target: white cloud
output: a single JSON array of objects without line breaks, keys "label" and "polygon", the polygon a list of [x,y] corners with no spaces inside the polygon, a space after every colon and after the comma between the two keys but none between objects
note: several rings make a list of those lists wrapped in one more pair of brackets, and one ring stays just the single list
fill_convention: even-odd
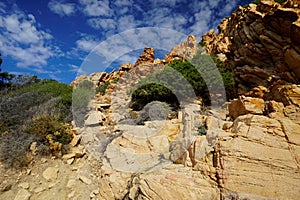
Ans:
[{"label": "white cloud", "polygon": [[96,17],[103,16],[112,16],[113,12],[113,11],[110,7],[110,1],[108,0],[79,0],[79,2],[83,7],[83,13],[88,16]]},{"label": "white cloud", "polygon": [[51,0],[48,4],[49,9],[56,14],[57,14],[62,17],[63,16],[69,16],[75,13],[76,9],[76,5],[72,3],[63,3],[55,0]]},{"label": "white cloud", "polygon": [[14,5],[12,13],[3,12],[0,17],[0,29],[1,33],[0,38],[1,50],[4,55],[10,56],[17,61],[17,67],[23,67],[34,66],[38,67],[43,65],[47,65],[47,60],[53,56],[57,56],[61,54],[61,52],[59,48],[51,45],[50,42],[53,37],[48,33],[38,28],[39,26],[36,21],[34,16],[31,14],[26,14],[20,10]]},{"label": "white cloud", "polygon": [[147,28],[141,28],[128,30],[119,34],[115,35],[100,43],[91,51],[89,55],[85,58],[81,67],[87,74],[97,71],[104,71],[107,67],[111,67],[111,63],[117,61],[125,62],[129,61],[133,63],[137,60],[137,56],[133,55],[132,52],[137,50],[143,52],[144,47],[148,46],[152,47],[157,50],[169,51],[174,45],[178,44],[182,41],[187,38],[187,35],[175,31],[171,29],[159,28],[145,27]]},{"label": "white cloud", "polygon": [[136,20],[133,15],[127,15],[125,16],[121,16],[118,21],[118,26],[117,26],[119,31],[121,32],[129,29],[137,27],[139,23],[140,22]]},{"label": "white cloud", "polygon": [[115,20],[111,19],[95,18],[93,18],[88,20],[87,21],[88,25],[89,25],[95,29],[102,29],[108,31],[106,30],[111,30],[116,29],[117,23],[116,24]]},{"label": "white cloud", "polygon": [[93,50],[99,43],[97,40],[91,37],[85,37],[81,38],[82,39],[76,41],[77,48],[82,51],[89,52]]},{"label": "white cloud", "polygon": [[117,0],[113,2],[117,7],[131,6],[135,3],[131,0]]},{"label": "white cloud", "polygon": [[76,65],[72,64],[69,65],[70,69],[69,72],[74,73],[80,74],[84,74],[85,73],[82,68]]},{"label": "white cloud", "polygon": [[169,7],[173,7],[177,5],[179,3],[187,3],[182,1],[183,0],[163,0],[165,1],[159,0],[152,0],[151,3],[152,7],[155,8],[166,6]]}]

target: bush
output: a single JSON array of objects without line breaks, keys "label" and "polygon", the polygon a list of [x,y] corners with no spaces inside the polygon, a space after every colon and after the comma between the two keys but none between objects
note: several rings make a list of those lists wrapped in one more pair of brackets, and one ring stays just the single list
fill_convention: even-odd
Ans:
[{"label": "bush", "polygon": [[95,91],[93,83],[87,80],[85,80],[79,84],[78,87],[73,90],[72,105],[73,114],[73,118],[76,124],[76,126],[80,127],[84,126],[84,120],[85,116],[88,111],[88,104],[95,93]]},{"label": "bush", "polygon": [[151,84],[145,84],[135,90],[132,94],[132,103],[131,101],[130,107],[134,110],[140,110],[144,108],[144,106],[153,101],[159,101],[166,102],[173,106],[173,107],[177,108],[179,107],[179,103],[176,97],[172,92],[171,90],[166,87],[165,86],[154,83],[149,83]]},{"label": "bush", "polygon": [[98,93],[98,92],[102,95],[104,95],[106,92],[107,87],[110,85],[110,82],[106,82],[102,84],[96,88],[96,92]]},{"label": "bush", "polygon": [[[273,1],[277,2],[281,4],[287,1],[288,0],[275,0]],[[251,3],[257,4],[257,5],[261,3],[261,0],[255,0]]]},{"label": "bush", "polygon": [[73,134],[71,130],[71,126],[65,124],[63,120],[58,116],[54,116],[47,115],[43,116],[39,116],[34,119],[29,123],[25,129],[25,132],[30,133],[28,134],[40,135],[43,140],[47,140],[51,151],[59,153],[62,149],[63,145],[67,144],[71,141]]},{"label": "bush", "polygon": [[20,168],[27,167],[30,162],[30,158],[29,155],[28,157],[30,144],[40,138],[37,138],[40,136],[37,136],[22,132],[16,132],[12,133],[1,136],[0,145],[0,160],[2,164],[3,164],[5,168]]},{"label": "bush", "polygon": [[[109,82],[105,82],[100,85],[96,88],[96,92],[102,94],[100,95],[105,95],[106,91],[106,90],[110,84],[117,84],[119,82],[119,78],[115,78],[115,79]],[[128,79],[130,75],[128,74],[126,74],[126,76]]]},{"label": "bush", "polygon": [[72,88],[65,84],[59,83],[53,80],[44,80],[38,81],[34,77],[29,85],[23,85],[6,94],[0,95],[0,160],[6,167],[20,167],[25,166],[30,162],[29,149],[32,142],[37,142],[37,149],[40,154],[45,155],[58,152],[59,148],[52,148],[50,140],[46,137],[51,135],[53,144],[61,143],[60,147],[62,147],[70,141],[69,128],[65,124],[71,121],[72,114],[70,108],[72,100]]},{"label": "bush", "polygon": [[235,83],[231,71],[226,68],[226,64],[213,56],[207,54],[203,54],[200,50],[190,61],[174,60],[162,70],[155,73],[143,79],[130,91],[132,94],[132,100],[131,107],[135,109],[141,109],[141,107],[154,100],[162,101],[166,101],[166,99],[170,99],[170,103],[179,105],[178,101],[191,98],[198,96],[202,97],[204,105],[210,105],[210,92],[217,94],[223,93],[225,87],[227,95],[229,98],[235,95],[234,89]]}]

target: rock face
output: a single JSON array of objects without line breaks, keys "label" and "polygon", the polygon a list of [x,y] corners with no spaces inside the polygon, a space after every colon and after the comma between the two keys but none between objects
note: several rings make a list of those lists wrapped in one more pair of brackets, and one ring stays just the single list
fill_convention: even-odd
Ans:
[{"label": "rock face", "polygon": [[190,35],[187,40],[183,42],[179,45],[174,46],[168,55],[165,56],[165,63],[168,64],[174,60],[177,59],[185,60],[187,58],[191,58],[197,53],[198,47],[197,39],[192,35]]},{"label": "rock face", "polygon": [[[154,49],[146,48],[133,67],[129,62],[121,66],[118,71],[94,73],[88,76],[84,75],[76,79],[72,84],[75,88],[82,80],[90,80],[97,87],[110,82],[105,94],[96,94],[89,104],[89,111],[85,117],[85,126],[79,129],[71,144],[74,150],[53,164],[42,163],[40,171],[36,168],[31,172],[32,179],[21,180],[17,188],[10,182],[0,182],[0,199],[86,199],[154,199],[218,199],[222,200],[261,199],[298,199],[300,195],[300,99],[299,70],[300,34],[298,17],[300,12],[296,1],[289,1],[281,5],[272,1],[263,1],[258,5],[251,4],[246,8],[240,7],[232,16],[221,23],[218,35],[211,31],[202,37],[207,51],[214,54],[227,63],[227,69],[232,69],[241,95],[227,103],[227,110],[223,108],[201,108],[198,101],[189,99],[181,104],[176,116],[170,119],[163,110],[168,107],[165,102],[152,102],[141,111],[134,111],[130,108],[131,98],[130,89],[143,78],[161,69],[173,60],[191,57],[197,52],[197,39],[189,35],[188,40],[177,46],[161,61],[154,61]],[[37,181],[31,182],[34,177]]]},{"label": "rock face", "polygon": [[144,49],[144,53],[140,55],[140,56],[136,62],[133,67],[136,67],[140,65],[151,64],[155,63],[154,62],[154,49],[149,47],[145,47]]},{"label": "rock face", "polygon": [[300,9],[295,1],[289,1],[281,5],[269,0],[268,1],[262,0],[260,4],[249,4],[246,8],[240,7],[228,18],[223,20],[219,27],[218,35],[211,31],[202,37],[202,42],[205,42],[205,46],[208,52],[218,56],[218,57],[227,62],[227,67],[233,71],[240,94],[247,92],[254,87],[259,86],[263,86],[267,87],[273,84],[277,81],[282,80],[289,83],[299,83],[300,79],[299,63],[300,59],[300,24],[299,13]]}]

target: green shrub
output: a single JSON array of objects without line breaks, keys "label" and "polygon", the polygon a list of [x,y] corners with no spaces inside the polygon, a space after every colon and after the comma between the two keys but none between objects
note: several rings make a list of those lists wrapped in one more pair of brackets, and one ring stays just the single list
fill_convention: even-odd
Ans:
[{"label": "green shrub", "polygon": [[84,80],[83,82],[78,85],[78,87],[73,90],[73,92],[72,105],[73,109],[77,109],[86,108],[90,100],[94,94],[94,88],[93,83],[87,80]]},{"label": "green shrub", "polygon": [[288,0],[275,0],[273,1],[277,2],[281,4],[287,1]]},{"label": "green shrub", "polygon": [[256,4],[258,4],[256,5],[260,4],[261,0],[255,0],[251,3]]},{"label": "green shrub", "polygon": [[199,42],[199,44],[201,47],[205,47],[206,46],[206,42],[205,41],[203,42]]},{"label": "green shrub", "polygon": [[142,106],[154,100],[165,101],[165,99],[171,99],[171,102],[177,102],[186,99],[201,96],[205,105],[210,105],[210,92],[217,94],[223,93],[225,87],[228,98],[233,96],[235,83],[231,71],[227,69],[225,63],[213,56],[207,54],[203,54],[200,50],[190,61],[183,61],[178,59],[173,61],[161,71],[158,71],[143,79],[130,90],[132,94],[132,102],[131,104],[133,108]]},{"label": "green shrub", "polygon": [[62,144],[67,144],[71,141],[72,133],[70,130],[70,126],[66,125],[64,121],[59,117],[61,116],[54,116],[46,115],[44,116],[39,116],[32,120],[27,126],[25,130],[27,133],[41,135],[45,140],[50,135],[52,139],[54,142],[58,142]]},{"label": "green shrub", "polygon": [[108,86],[110,85],[110,82],[106,82],[102,84],[96,88],[96,92],[102,94],[100,95],[104,95]]},{"label": "green shrub", "polygon": [[64,124],[71,121],[72,117],[71,109],[72,97],[72,88],[65,84],[52,80],[44,80],[38,81],[37,77],[32,79],[25,79],[33,81],[26,81],[28,85],[24,84],[10,92],[0,96],[0,161],[7,167],[19,167],[26,166],[30,161],[28,154],[30,154],[29,147],[32,142],[37,142],[38,144],[37,148],[40,154],[45,155],[55,151],[54,149],[50,149],[51,145],[50,140],[46,138],[45,134],[52,135],[52,148],[55,144],[59,147],[70,142],[70,138],[66,131],[71,131],[66,128]]},{"label": "green shrub", "polygon": [[[110,84],[117,84],[119,82],[119,78],[115,78],[115,79],[109,82],[100,83],[102,84],[100,85],[96,88],[96,92],[102,94],[100,95],[105,95],[107,89]],[[129,79],[130,75],[131,74],[126,74],[126,78]]]},{"label": "green shrub", "polygon": [[200,135],[206,135],[207,133],[207,129],[206,131],[205,125],[204,127],[203,125],[199,127],[198,130],[197,134]]},{"label": "green shrub", "polygon": [[176,108],[178,108],[179,104],[179,103],[176,97],[171,90],[164,86],[156,83],[148,83],[150,84],[146,84],[142,85],[135,90],[132,94],[132,101],[130,105],[130,107],[134,110],[141,110],[146,105],[150,102],[155,101],[160,101],[167,102],[171,105]]},{"label": "green shrub", "polygon": [[87,80],[85,80],[82,82],[73,90],[72,103],[73,118],[76,124],[76,126],[81,127],[85,126],[84,125],[84,118],[86,114],[88,111],[88,105],[92,97],[94,96],[95,92],[94,86],[93,83]]},{"label": "green shrub", "polygon": [[[277,2],[281,4],[287,1],[288,0],[275,0],[273,1]],[[255,0],[251,3],[257,4],[257,5],[261,3],[261,0]]]}]

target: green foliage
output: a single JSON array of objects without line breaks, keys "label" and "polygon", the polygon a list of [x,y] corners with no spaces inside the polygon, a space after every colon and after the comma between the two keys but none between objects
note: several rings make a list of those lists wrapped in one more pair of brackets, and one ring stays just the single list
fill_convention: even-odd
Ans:
[{"label": "green foliage", "polygon": [[86,108],[90,100],[94,94],[94,87],[92,82],[87,80],[85,80],[79,84],[78,87],[73,90],[73,105],[72,103],[73,109],[77,109]]},{"label": "green foliage", "polygon": [[[277,2],[281,4],[287,1],[288,0],[275,0],[273,1]],[[261,0],[255,0],[251,3],[257,4],[257,5],[261,3]]]},{"label": "green foliage", "polygon": [[287,1],[288,0],[275,0],[273,1],[277,2],[281,4]]},{"label": "green foliage", "polygon": [[176,97],[172,92],[171,90],[164,86],[156,83],[146,83],[137,88],[132,94],[132,102],[130,106],[133,110],[141,110],[148,103],[154,101],[161,101],[170,103],[173,107],[177,107],[180,105],[179,104]]},{"label": "green foliage", "polygon": [[260,4],[261,0],[255,0],[251,3],[256,4],[258,4],[256,5]]},{"label": "green foliage", "polygon": [[37,117],[30,122],[27,126],[25,130],[27,133],[40,135],[43,139],[47,139],[47,135],[49,138],[49,134],[50,135],[54,142],[58,142],[62,144],[67,144],[71,141],[70,127],[66,126],[63,120],[59,116],[43,115],[45,116],[41,116]]},{"label": "green foliage", "polygon": [[229,91],[228,97],[232,96],[232,92],[234,89],[235,83],[231,71],[226,69],[226,64],[215,57],[202,53],[200,50],[190,61],[174,60],[162,70],[152,74],[139,82],[135,87],[131,89],[132,97],[132,107],[140,107],[154,100],[166,101],[166,99],[171,99],[170,102],[177,102],[180,100],[201,96],[205,105],[210,105],[210,96],[209,92],[216,94],[224,93],[224,88]]},{"label": "green foliage", "polygon": [[29,155],[29,147],[32,142],[37,142],[38,152],[43,155],[50,153],[51,142],[45,137],[45,134],[53,135],[52,140],[55,144],[67,144],[70,140],[70,135],[66,134],[67,130],[65,124],[71,121],[72,114],[70,109],[72,101],[72,88],[68,85],[52,80],[41,80],[34,76],[18,76],[20,81],[18,83],[14,82],[14,84],[18,86],[8,93],[3,93],[0,96],[0,161],[7,167],[19,167],[26,166],[30,160],[27,155]]},{"label": "green foliage", "polygon": [[205,126],[201,125],[203,126],[200,126],[198,129],[198,133],[196,134],[201,135],[206,135],[207,134],[207,130],[206,130]]},{"label": "green foliage", "polygon": [[88,104],[95,93],[95,91],[94,86],[92,82],[87,80],[85,80],[82,82],[73,90],[72,103],[73,117],[75,121],[76,125],[76,126],[80,127],[84,126],[84,118],[86,114],[88,111]]},{"label": "green foliage", "polygon": [[[106,90],[110,84],[117,84],[119,82],[119,78],[115,78],[114,80],[109,82],[105,82],[100,85],[96,88],[96,92],[102,94],[100,95],[105,95],[106,91]],[[127,80],[130,76],[129,74],[126,74],[126,75]]]},{"label": "green foliage", "polygon": [[206,46],[206,42],[199,42],[199,44],[201,47],[205,47]]},{"label": "green foliage", "polygon": [[106,82],[102,84],[96,88],[96,92],[98,92],[102,95],[104,95],[108,86],[110,85],[110,82]]}]

